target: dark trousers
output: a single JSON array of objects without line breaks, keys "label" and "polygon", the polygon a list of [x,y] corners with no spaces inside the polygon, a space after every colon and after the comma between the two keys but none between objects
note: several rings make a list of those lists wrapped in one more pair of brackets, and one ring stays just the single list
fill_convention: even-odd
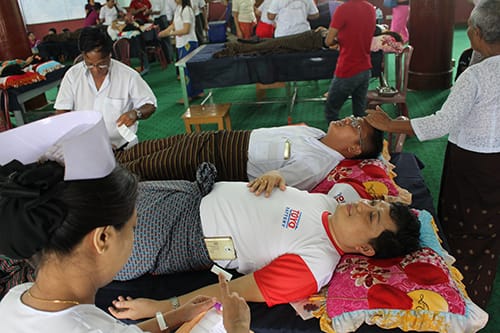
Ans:
[{"label": "dark trousers", "polygon": [[325,106],[325,116],[328,123],[339,119],[339,114],[340,110],[347,99],[352,95],[352,108],[354,116],[364,116],[366,107],[366,97],[369,84],[369,80],[371,76],[371,70],[369,69],[359,73],[349,78],[339,78],[335,76],[332,80],[328,93],[328,97]]}]

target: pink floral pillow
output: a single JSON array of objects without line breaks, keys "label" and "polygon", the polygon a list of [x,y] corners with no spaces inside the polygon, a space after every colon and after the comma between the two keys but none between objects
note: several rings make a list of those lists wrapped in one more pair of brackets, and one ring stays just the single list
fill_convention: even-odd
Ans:
[{"label": "pink floral pillow", "polygon": [[322,193],[327,194],[334,185],[340,183],[346,183],[352,186],[362,198],[371,199],[382,198],[388,195],[396,197],[400,194],[393,180],[389,175],[389,171],[383,161],[379,159],[366,159],[362,160],[352,159],[345,159],[338,164],[316,187],[311,190],[312,193]]},{"label": "pink floral pillow", "polygon": [[431,214],[425,211],[418,211],[418,217],[421,223],[421,233],[420,240],[423,248],[404,257],[388,259],[374,259],[359,255],[344,255],[336,268],[331,281],[322,293],[325,305],[316,315],[320,320],[321,329],[327,333],[354,332],[364,323],[387,329],[396,328],[406,331],[459,332],[476,332],[486,325],[489,315],[470,300],[461,281],[461,274],[452,264],[455,260],[442,247],[436,233],[437,229]]}]

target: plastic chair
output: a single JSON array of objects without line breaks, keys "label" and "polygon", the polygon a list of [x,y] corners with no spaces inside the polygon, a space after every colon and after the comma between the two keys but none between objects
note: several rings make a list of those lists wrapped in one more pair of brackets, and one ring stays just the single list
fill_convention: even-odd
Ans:
[{"label": "plastic chair", "polygon": [[392,96],[380,96],[377,90],[369,90],[367,94],[367,100],[368,108],[374,109],[375,106],[385,104],[394,104],[398,107],[399,114],[409,118],[408,108],[406,102],[409,71],[409,67],[413,51],[413,47],[411,45],[407,45],[400,54],[395,54],[395,79],[397,92]]},{"label": "plastic chair", "polygon": [[154,29],[143,32],[142,36],[144,40],[146,57],[150,54],[154,55],[156,60],[160,63],[162,69],[167,68],[168,62],[165,54],[160,44],[161,42],[157,36],[159,32],[159,28],[155,27]]},{"label": "plastic chair", "polygon": [[[388,132],[387,135],[388,142],[388,146],[390,153],[398,153],[402,152],[405,140],[407,136],[406,134],[402,133],[398,133]],[[405,116],[399,116],[395,119],[400,120],[406,120],[410,119]]]},{"label": "plastic chair", "polygon": [[129,66],[131,66],[130,53],[130,45],[128,40],[124,38],[123,38],[114,42],[113,47],[113,52],[116,58],[123,63]]}]

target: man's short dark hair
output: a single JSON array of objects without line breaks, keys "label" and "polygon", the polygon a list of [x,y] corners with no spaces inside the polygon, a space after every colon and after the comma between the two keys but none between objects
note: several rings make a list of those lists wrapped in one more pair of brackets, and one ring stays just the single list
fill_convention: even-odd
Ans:
[{"label": "man's short dark hair", "polygon": [[377,129],[373,128],[373,131],[367,135],[363,141],[362,153],[358,155],[354,158],[359,159],[365,159],[378,158],[378,157],[382,151],[383,145],[384,133]]},{"label": "man's short dark hair", "polygon": [[396,232],[386,230],[378,237],[371,240],[370,243],[375,249],[375,258],[389,258],[403,256],[415,251],[421,248],[419,239],[420,235],[420,222],[416,216],[407,205],[400,203],[391,203],[390,212],[390,216],[395,223],[397,228]]},{"label": "man's short dark hair", "polygon": [[82,29],[80,34],[79,41],[78,45],[81,52],[85,53],[93,51],[97,51],[104,55],[109,55],[112,51],[112,41],[105,31],[96,27],[87,27]]}]

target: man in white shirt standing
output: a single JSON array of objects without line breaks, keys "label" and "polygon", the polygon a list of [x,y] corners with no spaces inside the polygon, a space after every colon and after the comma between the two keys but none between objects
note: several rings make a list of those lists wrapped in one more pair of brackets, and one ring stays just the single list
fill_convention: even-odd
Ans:
[{"label": "man in white shirt standing", "polygon": [[79,40],[79,46],[83,56],[83,61],[71,67],[66,73],[61,84],[54,107],[57,113],[72,111],[79,111],[92,110],[101,112],[113,147],[117,149],[124,147],[128,148],[137,142],[135,134],[137,130],[139,120],[149,118],[156,109],[156,99],[151,89],[138,72],[117,60],[111,59],[112,43],[107,33],[98,28],[90,27],[82,29]]},{"label": "man in white shirt standing", "polygon": [[291,35],[303,32],[311,29],[310,25],[308,21],[319,18],[319,11],[313,0],[272,0],[269,6],[267,15],[270,20],[274,20],[276,23],[276,28],[274,37],[279,37]]}]

